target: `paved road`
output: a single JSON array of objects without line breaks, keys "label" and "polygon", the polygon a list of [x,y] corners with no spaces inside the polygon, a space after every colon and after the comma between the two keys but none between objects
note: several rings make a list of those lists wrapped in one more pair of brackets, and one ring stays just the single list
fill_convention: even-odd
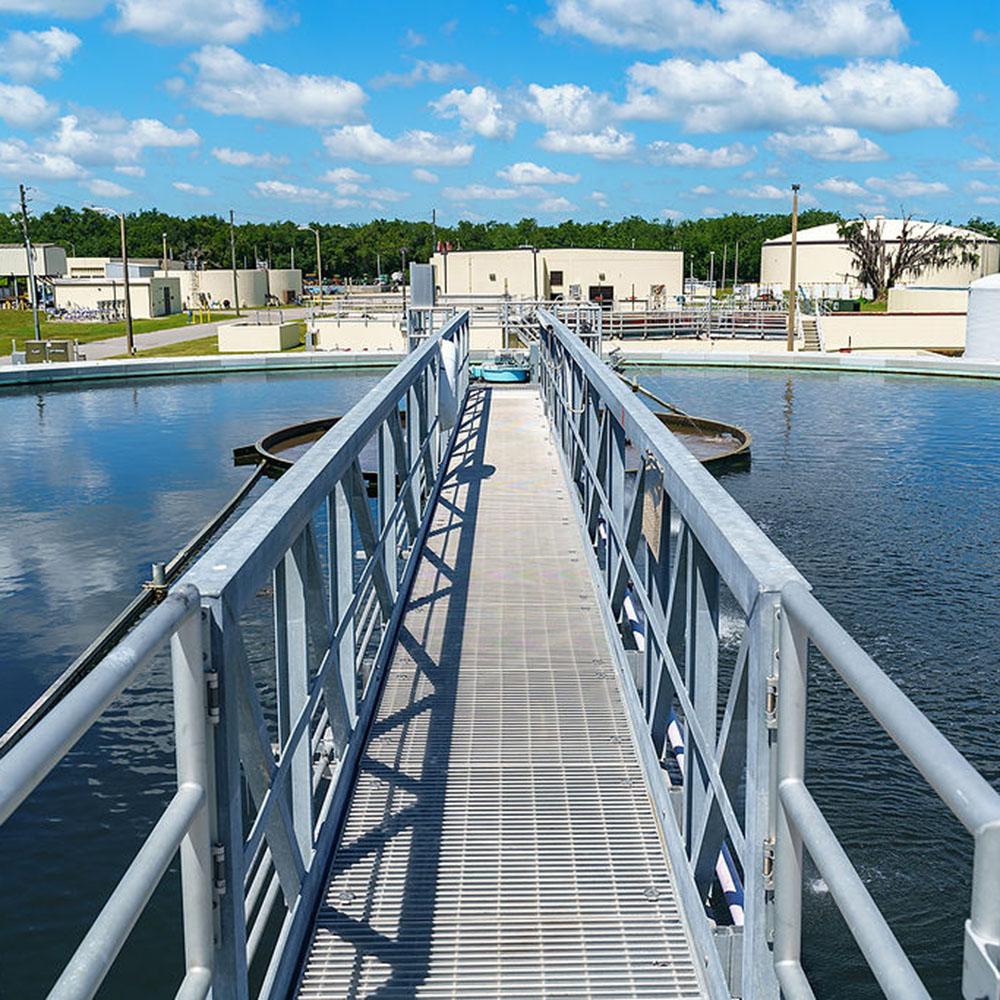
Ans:
[{"label": "paved road", "polygon": [[[225,319],[203,324],[196,324],[138,334],[134,337],[136,349],[140,351],[184,342],[189,340],[200,339],[214,334],[221,323],[231,322],[233,317],[226,317]],[[82,344],[81,349],[87,360],[101,360],[126,353],[126,337],[121,336]],[[281,310],[282,321],[304,319],[306,315],[306,309],[302,308]],[[0,357],[0,365],[10,365],[10,356]],[[243,315],[254,317],[258,310],[251,310]],[[261,320],[265,319],[267,310],[260,310]]]}]

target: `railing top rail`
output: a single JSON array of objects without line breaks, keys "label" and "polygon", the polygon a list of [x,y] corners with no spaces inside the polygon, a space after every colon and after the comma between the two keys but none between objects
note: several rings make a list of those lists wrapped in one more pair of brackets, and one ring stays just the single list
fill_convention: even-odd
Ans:
[{"label": "railing top rail", "polygon": [[180,582],[193,584],[205,598],[228,596],[235,607],[242,607],[259,586],[258,581],[276,565],[323,500],[342,477],[381,423],[394,411],[400,399],[433,360],[442,339],[451,339],[460,326],[468,320],[468,312],[462,312],[422,343],[356,405],[279,480],[201,557]]},{"label": "railing top rail", "polygon": [[807,581],[752,519],[698,461],[655,417],[602,361],[552,313],[540,309],[539,318],[555,335],[564,349],[583,370],[591,384],[597,387],[606,405],[623,425],[626,435],[636,447],[648,452],[660,467],[666,490],[683,518],[689,524],[745,613],[750,613],[760,593],[778,593],[787,583],[796,582],[808,588]]}]

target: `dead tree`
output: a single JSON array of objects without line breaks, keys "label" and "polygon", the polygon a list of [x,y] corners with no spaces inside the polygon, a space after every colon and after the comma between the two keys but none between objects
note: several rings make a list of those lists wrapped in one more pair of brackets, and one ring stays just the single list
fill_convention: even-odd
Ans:
[{"label": "dead tree", "polygon": [[876,300],[885,300],[889,289],[908,276],[916,276],[928,268],[940,268],[956,264],[973,265],[978,264],[977,239],[966,237],[935,222],[925,226],[913,224],[912,216],[905,217],[897,240],[886,242],[883,229],[884,219],[870,220],[863,216],[859,219],[840,223],[837,230],[851,253],[859,282],[870,287]]}]

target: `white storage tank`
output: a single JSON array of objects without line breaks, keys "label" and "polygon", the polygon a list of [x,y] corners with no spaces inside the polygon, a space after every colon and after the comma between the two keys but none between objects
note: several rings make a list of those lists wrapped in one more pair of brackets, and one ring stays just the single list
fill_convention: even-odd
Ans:
[{"label": "white storage tank", "polygon": [[970,283],[966,331],[966,342],[964,358],[974,360],[989,360],[1000,361],[1000,274],[992,274]]}]

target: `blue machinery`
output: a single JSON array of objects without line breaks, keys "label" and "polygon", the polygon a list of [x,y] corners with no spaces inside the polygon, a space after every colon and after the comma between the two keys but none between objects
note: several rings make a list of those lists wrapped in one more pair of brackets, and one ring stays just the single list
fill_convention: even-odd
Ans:
[{"label": "blue machinery", "polygon": [[[173,681],[177,790],[53,988],[56,999],[93,996],[174,857],[180,856],[185,968],[176,996],[220,1000],[285,997],[294,993],[413,585],[463,423],[450,404],[468,404],[468,313],[421,339],[410,355],[254,504],[196,563],[152,612],[0,761],[0,819],[3,823],[155,656],[168,654]],[[929,996],[809,792],[804,765],[808,652],[811,648],[834,669],[973,837],[973,885],[964,942],[964,1000],[1000,1000],[1000,798],[814,598],[807,583],[734,501],[559,317],[539,312],[539,391],[564,478],[548,487],[571,497],[614,661],[614,676],[682,915],[684,935],[700,967],[696,992],[669,995],[758,998],[814,996],[800,961],[803,852],[812,858],[886,996],[908,1000]],[[722,871],[743,882],[742,924],[719,925],[705,915]],[[361,451],[374,441],[378,455],[378,498],[372,512],[360,466]],[[722,606],[741,621],[739,648],[730,665],[719,633]],[[261,592],[268,593],[268,664],[261,668],[246,650],[260,645]],[[510,545],[518,545],[516,514],[510,521]]]}]

